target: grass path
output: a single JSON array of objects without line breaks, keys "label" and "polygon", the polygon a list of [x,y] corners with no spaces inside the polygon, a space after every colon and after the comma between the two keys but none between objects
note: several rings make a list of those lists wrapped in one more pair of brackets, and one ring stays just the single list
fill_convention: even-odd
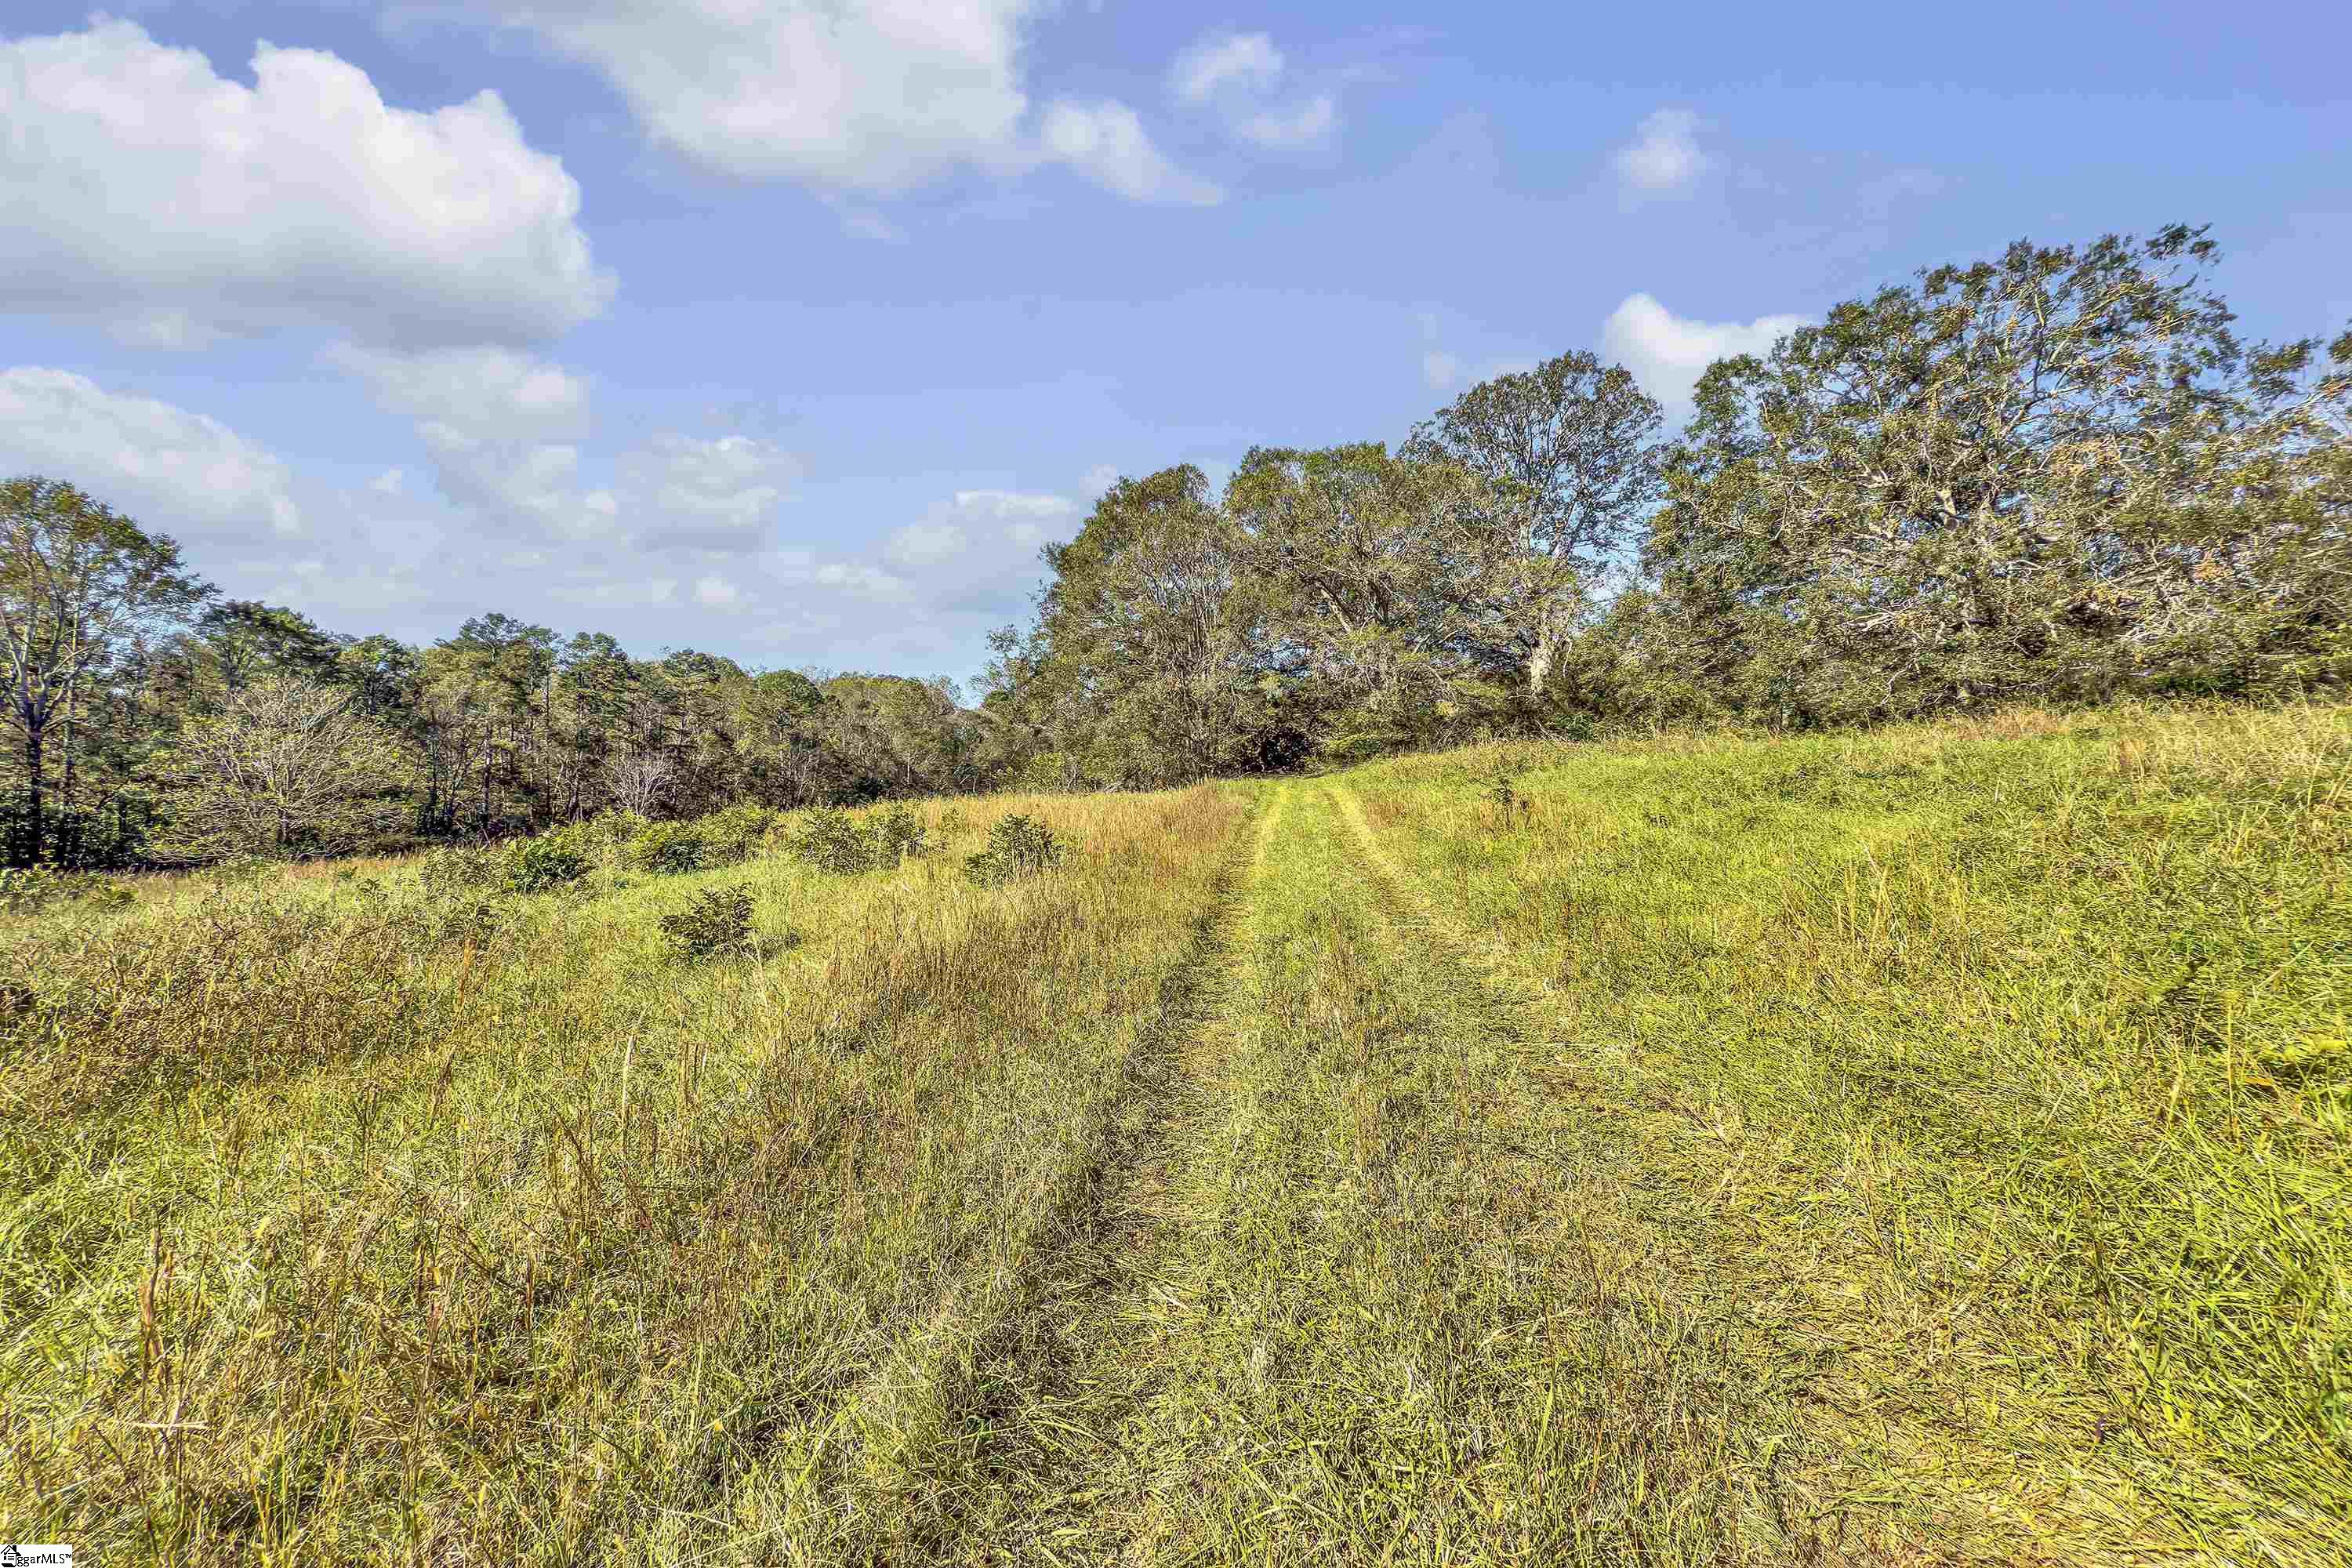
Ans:
[{"label": "grass path", "polygon": [[1781,1401],[1738,1384],[1725,1323],[1691,1318],[1671,1298],[1654,1243],[1615,1201],[1623,1184],[1596,1078],[1547,1037],[1541,998],[1494,973],[1414,904],[1348,795],[1325,784],[1274,785],[1247,881],[1196,953],[1202,1001],[1150,1057],[1089,1212],[981,1356],[957,1462],[942,1473],[922,1554],[939,1563],[1788,1561],[1820,1535],[1789,1489],[1798,1469],[1762,1430]]}]

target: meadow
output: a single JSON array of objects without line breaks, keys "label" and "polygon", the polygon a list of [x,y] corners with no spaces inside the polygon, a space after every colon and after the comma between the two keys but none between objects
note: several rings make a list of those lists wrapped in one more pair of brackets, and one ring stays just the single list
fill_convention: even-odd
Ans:
[{"label": "meadow", "polygon": [[[1475,747],[1316,774],[1147,794],[941,799],[915,806],[929,852],[848,874],[782,852],[669,876],[610,863],[539,893],[449,887],[427,858],[189,874],[0,917],[0,1539],[74,1542],[107,1564],[1146,1563],[2341,1564],[2352,1521],[2352,708],[2042,710],[1814,737],[1696,736]],[[1066,852],[1034,874],[975,879],[963,865],[1008,814],[1045,824]],[[743,892],[750,938],[691,956],[664,931],[698,895]]]}]

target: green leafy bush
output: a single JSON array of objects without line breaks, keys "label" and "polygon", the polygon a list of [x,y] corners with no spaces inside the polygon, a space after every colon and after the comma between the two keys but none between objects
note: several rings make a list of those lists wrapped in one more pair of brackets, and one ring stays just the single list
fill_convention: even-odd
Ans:
[{"label": "green leafy bush", "polygon": [[593,868],[589,857],[560,830],[554,834],[520,842],[509,850],[506,881],[509,888],[520,893],[543,892],[578,881]]},{"label": "green leafy bush", "polygon": [[911,809],[900,805],[890,808],[868,824],[867,837],[872,862],[877,866],[895,866],[929,852],[927,828]]},{"label": "green leafy bush", "polygon": [[703,818],[696,824],[705,843],[705,866],[716,866],[740,862],[761,851],[767,835],[779,819],[778,812],[755,805],[737,805]]},{"label": "green leafy bush", "polygon": [[707,889],[693,896],[683,907],[660,918],[659,928],[673,957],[684,962],[698,961],[727,952],[749,951],[752,945],[752,900],[749,890],[740,888]]},{"label": "green leafy bush", "polygon": [[998,821],[990,830],[988,849],[966,858],[966,875],[982,886],[994,886],[1036,874],[1061,863],[1065,855],[1065,846],[1044,823],[1015,813]]},{"label": "green leafy bush", "polygon": [[689,873],[704,868],[708,862],[708,845],[697,824],[679,822],[649,823],[638,832],[630,847],[630,861],[635,868],[654,874],[671,875]]},{"label": "green leafy bush", "polygon": [[813,812],[793,846],[795,858],[817,868],[838,874],[848,874],[865,870],[871,865],[870,850],[866,837],[854,818],[838,808],[826,807]]},{"label": "green leafy bush", "polygon": [[79,901],[102,907],[126,905],[135,900],[135,896],[128,887],[94,875],[42,868],[0,868],[0,912],[29,913],[59,902]]},{"label": "green leafy bush", "polygon": [[814,812],[792,846],[793,855],[805,863],[839,875],[897,866],[929,852],[931,847],[926,827],[911,810],[902,805],[893,807],[862,825],[843,809],[824,808]]}]

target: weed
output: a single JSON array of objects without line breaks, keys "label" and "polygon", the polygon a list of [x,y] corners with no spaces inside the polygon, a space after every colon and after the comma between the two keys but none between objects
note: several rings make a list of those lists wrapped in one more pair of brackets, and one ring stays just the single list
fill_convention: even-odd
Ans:
[{"label": "weed", "polygon": [[551,836],[521,841],[509,852],[506,882],[512,890],[525,894],[544,892],[576,882],[587,875],[592,864],[584,854],[561,837]]},{"label": "weed", "polygon": [[748,889],[739,888],[705,889],[693,895],[684,906],[660,918],[657,925],[674,957],[683,962],[701,961],[722,954],[747,952],[752,945],[753,899]]},{"label": "weed", "polygon": [[688,822],[656,822],[640,829],[630,846],[630,859],[635,868],[657,875],[684,875],[705,868],[711,847],[697,826]]},{"label": "weed", "polygon": [[991,828],[987,849],[968,858],[964,867],[969,879],[981,886],[995,886],[1036,874],[1062,863],[1066,847],[1045,823],[1017,813],[1002,818]]}]

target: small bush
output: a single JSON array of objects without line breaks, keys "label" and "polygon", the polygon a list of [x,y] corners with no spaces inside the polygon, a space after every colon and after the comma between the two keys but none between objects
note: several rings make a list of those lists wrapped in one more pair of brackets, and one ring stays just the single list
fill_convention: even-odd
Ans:
[{"label": "small bush", "polygon": [[993,886],[1036,874],[1062,862],[1066,847],[1045,824],[1018,814],[1001,818],[990,830],[988,849],[966,858],[966,875],[982,886]]},{"label": "small bush", "polygon": [[712,889],[694,895],[684,907],[659,919],[659,928],[674,957],[683,962],[698,961],[727,952],[747,951],[752,946],[752,899],[747,889]]},{"label": "small bush", "polygon": [[856,822],[845,811],[828,806],[814,811],[792,847],[796,858],[807,864],[835,874],[851,874],[867,869],[872,864],[871,846]]},{"label": "small bush", "polygon": [[793,855],[805,863],[835,874],[851,874],[866,870],[893,868],[929,853],[932,847],[926,826],[909,808],[896,805],[863,825],[839,808],[822,808],[813,813],[792,846]]},{"label": "small bush", "polygon": [[1496,828],[1508,827],[1526,821],[1531,813],[1531,803],[1517,790],[1517,774],[1505,764],[1498,762],[1486,777],[1480,793],[1482,798],[1490,807],[1493,824]]},{"label": "small bush", "polygon": [[706,841],[696,824],[678,822],[650,823],[638,832],[631,846],[630,860],[637,868],[659,875],[687,874],[701,869],[708,864]]},{"label": "small bush", "polygon": [[578,881],[591,870],[590,859],[581,849],[560,833],[517,843],[509,853],[506,881],[511,890],[526,894],[543,892]]},{"label": "small bush", "polygon": [[867,837],[871,859],[876,866],[896,866],[929,852],[928,831],[920,820],[908,806],[893,806],[868,825]]},{"label": "small bush", "polygon": [[0,912],[31,913],[58,902],[79,901],[101,907],[123,906],[136,900],[131,889],[94,875],[37,867],[26,868],[0,868]]},{"label": "small bush", "polygon": [[768,832],[777,822],[779,813],[757,805],[740,805],[728,807],[696,823],[705,843],[705,866],[733,864],[747,859],[761,850]]},{"label": "small bush", "polygon": [[502,853],[495,847],[479,846],[448,846],[427,852],[418,873],[425,890],[437,897],[451,897],[463,893],[486,891],[505,886],[508,868]]},{"label": "small bush", "polygon": [[513,912],[494,900],[478,896],[464,897],[426,906],[419,915],[424,939],[436,945],[469,945],[478,949],[485,948],[513,927]]}]

